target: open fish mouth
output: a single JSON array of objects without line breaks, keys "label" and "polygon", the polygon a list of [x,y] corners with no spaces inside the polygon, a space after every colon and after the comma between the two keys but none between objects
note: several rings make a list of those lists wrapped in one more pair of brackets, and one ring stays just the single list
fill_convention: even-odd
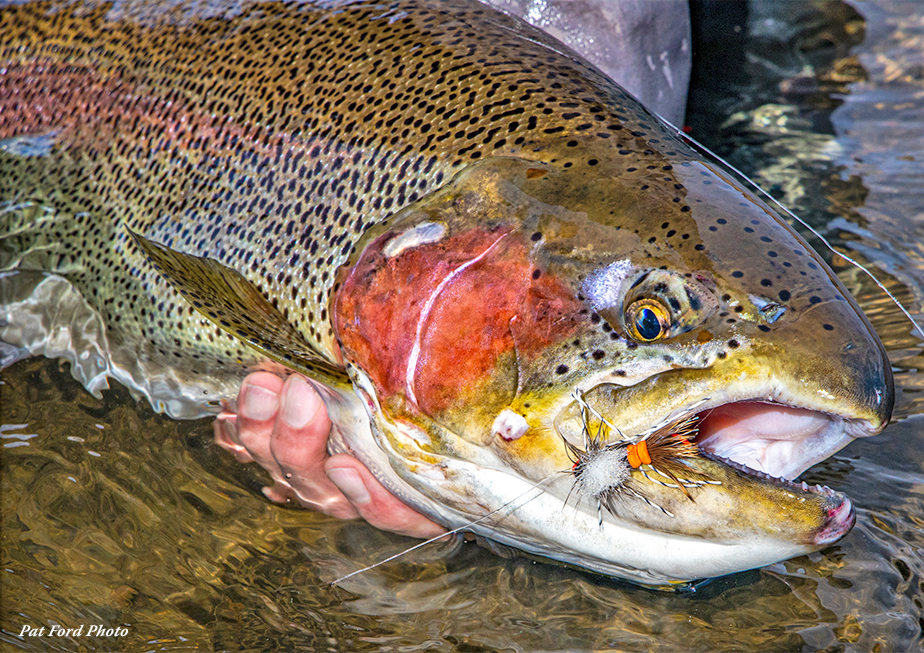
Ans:
[{"label": "open fish mouth", "polygon": [[755,476],[798,491],[822,495],[830,500],[824,524],[812,535],[810,543],[819,547],[837,542],[851,530],[856,520],[855,510],[849,497],[826,486],[797,482],[798,476],[815,464],[828,458],[856,438],[873,435],[876,431],[861,420],[853,420],[816,411],[766,401],[754,400],[728,403],[698,413],[698,432],[693,440],[702,454],[745,474]]},{"label": "open fish mouth", "polygon": [[722,404],[699,411],[698,433],[694,439],[700,450],[726,460],[732,461],[749,470],[759,472],[775,478],[793,480],[813,465],[829,457],[856,438],[874,435],[876,431],[863,420],[855,420],[795,406],[755,399]]},{"label": "open fish mouth", "polygon": [[[599,386],[575,398],[577,403],[562,413],[556,425],[572,452],[577,452],[575,470],[577,492],[598,506],[601,523],[610,519],[664,534],[665,541],[710,541],[746,551],[764,547],[791,556],[825,547],[841,539],[852,529],[856,518],[854,506],[847,496],[828,487],[795,480],[808,468],[832,455],[855,438],[873,435],[882,427],[859,416],[843,416],[781,402],[770,393],[727,401],[732,394],[714,390],[708,397],[688,398],[665,415],[662,408],[643,417],[611,409],[624,405],[634,390]],[[628,459],[634,471],[630,478],[613,463],[612,467],[619,479],[601,482],[595,455],[602,451],[631,450],[646,442],[646,462]],[[582,423],[585,452],[574,448],[576,424]],[[618,424],[621,418],[632,424],[625,429],[603,428],[601,424]],[[679,439],[686,448],[679,446],[672,439]]]},{"label": "open fish mouth", "polygon": [[[653,432],[679,419],[695,418],[695,434],[690,438],[701,453],[722,461],[732,462],[743,471],[791,481],[814,465],[828,458],[855,439],[873,436],[882,431],[888,422],[888,412],[879,411],[877,407],[849,402],[827,406],[824,402],[814,401],[811,393],[801,392],[784,383],[756,383],[747,380],[724,387],[715,383],[697,389],[695,380],[686,387],[677,383],[677,378],[664,377],[671,385],[666,392],[648,393],[654,386],[654,378],[632,386],[601,384],[581,393],[581,401],[595,414],[618,426],[620,434],[613,437],[636,437]],[[573,404],[556,418],[556,428],[574,443],[579,437],[574,428],[579,425],[577,404]],[[666,394],[671,397],[666,402],[658,399]]]}]

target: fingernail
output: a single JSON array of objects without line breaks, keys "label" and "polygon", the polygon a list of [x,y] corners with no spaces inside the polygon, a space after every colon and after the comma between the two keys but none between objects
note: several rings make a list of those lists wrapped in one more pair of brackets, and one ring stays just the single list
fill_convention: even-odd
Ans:
[{"label": "fingernail", "polygon": [[298,375],[290,378],[283,399],[282,416],[284,421],[293,428],[301,428],[314,419],[320,406],[320,399],[308,383]]},{"label": "fingernail", "polygon": [[349,500],[353,505],[362,505],[370,502],[371,498],[359,474],[354,470],[346,468],[336,468],[327,471],[328,477],[331,481]]},{"label": "fingernail", "polygon": [[277,409],[277,405],[278,401],[275,393],[265,388],[256,385],[246,384],[243,393],[243,404],[241,408],[241,415],[247,419],[258,421],[264,421],[273,417]]}]

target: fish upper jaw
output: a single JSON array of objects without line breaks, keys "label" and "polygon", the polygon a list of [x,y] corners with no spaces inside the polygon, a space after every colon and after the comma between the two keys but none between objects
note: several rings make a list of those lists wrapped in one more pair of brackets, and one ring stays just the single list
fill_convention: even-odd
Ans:
[{"label": "fish upper jaw", "polygon": [[773,476],[792,479],[857,438],[879,434],[889,422],[894,402],[894,389],[890,364],[879,339],[851,300],[820,302],[797,317],[790,316],[770,325],[740,323],[720,340],[707,343],[723,348],[712,364],[700,368],[688,367],[682,351],[696,344],[663,345],[673,356],[675,366],[642,379],[608,380],[602,377],[590,379],[584,390],[587,400],[628,435],[639,433],[674,414],[693,410],[701,419],[697,444],[704,450]]},{"label": "fish upper jaw", "polygon": [[[702,450],[776,478],[794,479],[813,465],[829,457],[857,438],[875,435],[886,426],[892,405],[879,406],[826,396],[809,391],[785,375],[751,373],[729,378],[712,370],[685,369],[667,371],[630,386],[601,383],[584,392],[583,398],[601,414],[605,415],[628,436],[644,433],[654,425],[685,415],[698,415],[699,421],[695,443]],[[580,440],[577,404],[571,404],[554,418],[555,427],[574,443]],[[889,384],[883,384],[882,393],[891,397]]]}]

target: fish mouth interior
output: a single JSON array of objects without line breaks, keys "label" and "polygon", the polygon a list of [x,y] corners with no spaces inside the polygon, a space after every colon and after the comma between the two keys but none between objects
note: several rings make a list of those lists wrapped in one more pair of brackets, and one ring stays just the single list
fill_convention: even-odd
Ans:
[{"label": "fish mouth interior", "polygon": [[792,480],[808,468],[833,454],[855,438],[873,434],[871,430],[863,425],[861,420],[852,420],[824,413],[766,401],[753,400],[728,403],[700,412],[699,431],[694,441],[704,451],[774,477]]}]

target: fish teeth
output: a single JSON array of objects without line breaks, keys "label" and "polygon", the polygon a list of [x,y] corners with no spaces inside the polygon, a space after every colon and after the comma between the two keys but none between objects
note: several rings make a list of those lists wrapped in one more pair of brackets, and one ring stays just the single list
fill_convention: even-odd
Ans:
[{"label": "fish teeth", "polygon": [[770,481],[782,486],[794,489],[800,489],[805,492],[814,492],[821,493],[827,496],[835,496],[837,492],[828,487],[817,484],[813,486],[808,485],[805,481],[800,481],[790,480],[782,476],[777,477],[763,471],[754,469],[713,452],[702,451],[704,456],[718,461],[726,465],[744,472],[752,476]]}]

